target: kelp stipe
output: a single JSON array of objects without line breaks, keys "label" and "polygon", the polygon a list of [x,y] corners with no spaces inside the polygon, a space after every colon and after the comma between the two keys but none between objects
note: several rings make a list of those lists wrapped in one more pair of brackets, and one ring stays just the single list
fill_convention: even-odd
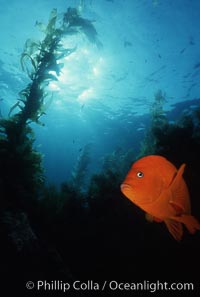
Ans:
[{"label": "kelp stipe", "polygon": [[138,156],[137,155],[137,159],[146,155],[155,154],[156,152],[157,146],[158,144],[156,135],[163,132],[166,128],[168,125],[168,123],[165,111],[164,112],[163,106],[166,101],[166,95],[160,90],[158,90],[154,95],[154,101],[150,109],[150,118],[151,124],[150,122],[150,127],[147,131],[143,141],[141,144],[140,152]]},{"label": "kelp stipe", "polygon": [[86,179],[87,175],[88,167],[90,163],[91,157],[90,159],[90,154],[91,144],[86,144],[81,151],[75,167],[72,173],[70,184],[72,188],[79,192],[84,191],[85,185],[87,181]]}]

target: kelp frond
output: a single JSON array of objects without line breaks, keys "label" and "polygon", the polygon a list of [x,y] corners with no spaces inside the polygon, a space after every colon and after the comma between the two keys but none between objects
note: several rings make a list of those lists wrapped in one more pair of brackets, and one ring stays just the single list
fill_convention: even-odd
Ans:
[{"label": "kelp frond", "polygon": [[26,71],[28,75],[32,80],[32,76],[28,68],[27,63],[28,59],[30,61],[33,67],[33,70],[36,71],[37,69],[36,61],[35,60],[32,56],[25,52],[21,55],[21,59],[20,61],[22,69],[25,73]]},{"label": "kelp frond", "polygon": [[78,31],[83,32],[90,42],[95,44],[99,47],[102,47],[102,45],[97,36],[97,32],[94,26],[90,20],[86,19],[81,17],[77,9],[75,8],[68,8],[67,12],[64,14],[63,23],[64,31],[67,32],[75,33]]},{"label": "kelp frond", "polygon": [[71,185],[75,188],[80,191],[84,189],[84,187],[86,180],[88,168],[90,161],[90,154],[91,144],[86,144],[88,145],[85,145],[79,156],[77,163],[72,173],[71,181]]}]

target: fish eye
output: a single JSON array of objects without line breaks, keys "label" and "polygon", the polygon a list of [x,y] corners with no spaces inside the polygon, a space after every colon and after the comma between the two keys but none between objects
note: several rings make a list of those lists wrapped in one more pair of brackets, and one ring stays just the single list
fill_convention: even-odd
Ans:
[{"label": "fish eye", "polygon": [[142,178],[144,175],[142,172],[137,172],[137,177]]}]

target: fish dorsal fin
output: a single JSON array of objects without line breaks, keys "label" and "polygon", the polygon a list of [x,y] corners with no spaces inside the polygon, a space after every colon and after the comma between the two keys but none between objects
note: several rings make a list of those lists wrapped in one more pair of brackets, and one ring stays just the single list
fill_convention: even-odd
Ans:
[{"label": "fish dorsal fin", "polygon": [[169,220],[165,220],[165,223],[169,231],[174,238],[175,240],[180,241],[182,239],[183,233],[183,228],[181,223],[179,222],[173,221],[175,220],[167,219]]},{"label": "fish dorsal fin", "polygon": [[170,201],[169,202],[175,210],[176,211],[176,215],[179,215],[186,211],[190,212],[189,199],[189,195],[185,181],[184,181],[182,176],[186,165],[184,164],[182,164],[172,182],[170,186],[171,194],[172,192],[172,197]]}]

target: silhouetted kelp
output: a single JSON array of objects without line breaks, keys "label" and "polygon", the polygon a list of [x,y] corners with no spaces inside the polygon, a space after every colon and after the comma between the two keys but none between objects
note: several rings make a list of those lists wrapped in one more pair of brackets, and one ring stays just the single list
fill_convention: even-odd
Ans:
[{"label": "silhouetted kelp", "polygon": [[[56,81],[64,64],[58,61],[74,52],[77,48],[63,48],[62,39],[81,32],[92,42],[99,46],[96,30],[90,21],[81,17],[76,8],[68,8],[62,20],[58,20],[57,9],[52,9],[47,26],[37,22],[37,25],[45,35],[44,39],[40,41],[27,40],[21,58],[21,64],[22,68],[28,75],[30,82],[19,94],[19,99],[11,108],[7,118],[0,118],[0,196],[1,200],[0,207],[0,219],[1,223],[0,231],[3,237],[2,254],[6,254],[7,245],[11,245],[15,253],[22,252],[19,258],[22,273],[18,276],[25,277],[24,271],[30,272],[30,266],[40,274],[40,269],[48,274],[49,266],[52,264],[50,271],[54,273],[60,269],[60,262],[55,271],[53,268],[53,262],[58,263],[54,256],[59,257],[57,251],[53,249],[55,256],[49,255],[50,243],[45,249],[30,225],[29,218],[34,226],[35,232],[43,233],[42,222],[44,218],[44,226],[48,229],[54,221],[55,214],[60,213],[66,204],[68,209],[73,196],[73,205],[75,193],[74,188],[63,185],[60,193],[58,193],[52,188],[45,188],[41,154],[34,149],[33,144],[35,140],[33,130],[29,124],[33,122],[43,125],[40,121],[40,117],[44,115],[49,104],[52,100],[52,96],[48,99],[48,94],[45,87],[52,81]],[[33,262],[27,267],[26,262],[28,262],[26,256],[29,257],[32,252],[31,259],[47,259],[41,262],[37,260],[37,268]],[[31,250],[30,247],[34,240],[38,249]],[[13,270],[12,263],[10,269],[8,263],[5,263],[5,267],[12,271]],[[63,274],[66,278],[70,277],[68,272]],[[13,115],[17,107],[20,111]],[[18,256],[14,259],[18,262]],[[38,277],[35,273],[34,277],[38,279]],[[74,211],[72,206],[71,215]],[[44,205],[48,202],[48,206]],[[41,217],[45,214],[45,218]],[[12,279],[12,275],[8,276]],[[46,213],[44,209],[48,210]],[[15,277],[15,271],[13,275]]]},{"label": "silhouetted kelp", "polygon": [[84,191],[85,185],[86,181],[87,182],[86,178],[87,178],[88,167],[90,163],[90,154],[91,144],[86,144],[81,151],[77,161],[77,163],[73,171],[72,172],[71,177],[69,182],[71,186],[72,187],[77,191]]},{"label": "silhouetted kelp", "polygon": [[165,131],[165,128],[168,123],[165,111],[164,112],[163,106],[166,100],[165,96],[167,96],[160,90],[159,90],[155,93],[154,97],[154,101],[150,109],[150,113],[151,121],[150,127],[147,130],[144,140],[141,144],[140,152],[137,158],[139,158],[143,156],[151,154],[155,154],[155,152],[157,145],[157,140],[155,136],[157,130]]},{"label": "silhouetted kelp", "polygon": [[[198,150],[200,138],[199,137],[200,129],[200,125],[199,108],[198,107],[192,111],[188,112],[182,113],[179,119],[176,120],[176,122],[170,122],[167,118],[167,114],[168,113],[164,112],[163,105],[165,101],[164,95],[159,90],[155,95],[155,100],[152,106],[151,111],[151,124],[148,130],[141,149],[141,155],[155,154],[159,154],[165,156],[169,158],[177,164],[189,161],[191,158],[195,158],[198,162]],[[195,153],[191,152],[195,151]]]}]

